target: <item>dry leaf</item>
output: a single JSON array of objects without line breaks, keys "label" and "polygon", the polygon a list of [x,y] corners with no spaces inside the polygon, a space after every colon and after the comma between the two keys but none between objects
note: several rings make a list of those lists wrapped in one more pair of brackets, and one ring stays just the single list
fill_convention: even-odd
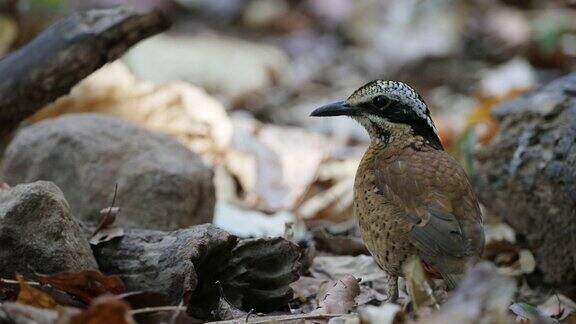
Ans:
[{"label": "dry leaf", "polygon": [[500,222],[493,224],[488,223],[484,224],[485,238],[487,244],[494,241],[507,241],[511,243],[516,243],[516,237],[515,230],[507,224]]},{"label": "dry leaf", "polygon": [[360,311],[362,323],[368,323],[389,324],[398,323],[403,316],[402,309],[399,305],[391,303],[386,303],[378,307],[370,305],[365,307]]},{"label": "dry leaf", "polygon": [[20,290],[17,298],[17,302],[39,308],[48,309],[54,309],[58,308],[58,305],[52,297],[46,293],[39,290],[31,287],[26,281],[23,276],[17,274],[16,278],[19,283]]},{"label": "dry leaf", "polygon": [[116,297],[110,296],[102,296],[93,300],[89,308],[85,310],[81,313],[75,316],[73,316],[70,322],[72,324],[131,324],[135,323],[130,313],[130,306],[124,301]]},{"label": "dry leaf", "polygon": [[73,88],[70,94],[47,106],[31,118],[33,122],[69,113],[98,112],[112,115],[137,124],[151,130],[171,135],[193,151],[201,155],[205,162],[211,164],[220,159],[227,151],[232,132],[232,125],[222,105],[199,88],[183,82],[173,82],[157,86],[150,82],[137,79],[122,62],[118,61],[107,65],[90,76]]},{"label": "dry leaf", "polygon": [[100,213],[101,218],[99,223],[94,231],[94,235],[99,232],[99,231],[107,228],[113,224],[116,218],[120,211],[120,207],[108,207],[101,210]]},{"label": "dry leaf", "polygon": [[576,302],[565,296],[561,294],[555,294],[547,299],[544,303],[538,305],[537,309],[545,316],[553,318],[557,320],[563,321],[571,315],[576,314]]},{"label": "dry leaf", "polygon": [[[386,293],[389,282],[394,279],[389,276],[377,265],[372,256],[363,255],[359,255],[355,257],[349,256],[318,256],[313,259],[313,263],[309,270],[315,278],[327,280],[333,280],[349,274],[362,279],[362,287],[367,286],[376,291],[374,292],[365,292],[372,294],[372,297],[378,300],[387,298],[382,298]],[[361,290],[361,296],[357,301],[365,302],[367,295],[362,296]]]},{"label": "dry leaf", "polygon": [[543,314],[536,308],[528,304],[524,303],[515,303],[510,305],[509,309],[522,320],[530,323],[547,324],[552,324],[556,322],[551,319],[547,317]]},{"label": "dry leaf", "polygon": [[340,255],[350,255],[354,256],[363,254],[368,255],[370,254],[365,245],[360,237],[349,235],[334,235],[328,232],[323,228],[316,228],[311,231],[319,251],[326,251],[333,254]]},{"label": "dry leaf", "polygon": [[320,135],[294,127],[285,127],[260,123],[250,118],[234,118],[234,134],[230,151],[226,158],[226,167],[236,178],[241,186],[244,194],[243,198],[247,205],[269,212],[294,209],[300,201],[308,187],[314,182],[320,165],[328,152],[327,139]]},{"label": "dry leaf", "polygon": [[292,223],[296,222],[296,218],[292,213],[285,211],[279,212],[271,215],[255,210],[248,209],[237,206],[233,204],[222,201],[217,201],[213,223],[214,225],[240,237],[275,237],[284,235],[285,223]]},{"label": "dry leaf", "polygon": [[98,245],[98,244],[106,242],[116,238],[124,236],[124,229],[119,227],[110,227],[112,228],[107,228],[100,230],[94,235],[92,237],[89,242],[92,245]]},{"label": "dry leaf", "polygon": [[99,223],[94,231],[92,236],[89,242],[92,245],[97,245],[101,243],[109,241],[115,238],[121,237],[125,234],[123,228],[115,227],[110,227],[114,222],[120,211],[120,207],[113,207],[114,203],[116,199],[117,191],[117,186],[116,186],[111,206],[103,209],[100,211],[101,219]]},{"label": "dry leaf", "polygon": [[290,287],[293,289],[295,297],[299,299],[301,303],[306,303],[309,298],[316,296],[319,289],[319,287],[327,280],[310,277],[305,276],[301,276],[298,280],[290,284]]},{"label": "dry leaf", "polygon": [[31,306],[16,302],[2,302],[0,305],[0,323],[13,324],[52,324],[56,323],[60,324],[67,323],[66,319],[69,318],[68,314],[74,312],[76,309],[69,308],[56,310],[50,309],[44,309]]},{"label": "dry leaf", "polygon": [[464,279],[450,297],[447,302],[443,304],[440,310],[429,316],[420,319],[417,323],[428,324],[463,323],[512,323],[508,313],[508,307],[516,290],[516,284],[513,278],[500,274],[494,266],[488,262],[484,261],[479,263],[467,273]]},{"label": "dry leaf", "polygon": [[329,288],[324,298],[320,303],[320,308],[314,311],[315,314],[347,314],[352,308],[356,306],[355,298],[360,294],[360,288],[357,279],[351,275],[345,275],[345,276],[335,281],[330,289]]},{"label": "dry leaf", "polygon": [[126,292],[125,286],[119,278],[114,276],[106,276],[97,271],[88,270],[86,271],[75,273],[61,273],[49,276],[39,276],[37,280],[44,284],[48,284],[61,290],[78,298],[86,303],[90,303],[95,298],[104,294],[121,294]]},{"label": "dry leaf", "polygon": [[531,251],[518,248],[518,247],[507,241],[493,241],[486,244],[483,253],[483,258],[492,261],[498,268],[500,272],[511,276],[515,276],[532,273],[536,267],[536,261]]},{"label": "dry leaf", "polygon": [[305,196],[302,203],[297,208],[295,212],[299,218],[307,220],[328,220],[333,223],[339,223],[347,221],[353,218],[352,206],[353,200],[353,184],[359,160],[355,159],[350,159],[343,161],[327,161],[321,164],[318,170],[318,177]]},{"label": "dry leaf", "polygon": [[217,315],[219,319],[224,320],[228,320],[242,318],[247,318],[248,313],[239,309],[232,305],[224,298],[220,297],[218,302],[217,311]]}]

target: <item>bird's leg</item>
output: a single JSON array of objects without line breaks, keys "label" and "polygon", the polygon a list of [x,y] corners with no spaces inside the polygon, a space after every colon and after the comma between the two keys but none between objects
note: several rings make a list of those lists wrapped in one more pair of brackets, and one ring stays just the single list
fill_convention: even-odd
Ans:
[{"label": "bird's leg", "polygon": [[386,302],[395,303],[397,300],[399,296],[398,285],[398,277],[396,276],[388,275],[386,294],[388,298]]}]

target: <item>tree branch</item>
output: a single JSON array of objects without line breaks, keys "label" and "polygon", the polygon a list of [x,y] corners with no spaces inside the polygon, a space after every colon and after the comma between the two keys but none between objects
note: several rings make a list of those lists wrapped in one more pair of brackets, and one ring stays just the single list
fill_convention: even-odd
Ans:
[{"label": "tree branch", "polygon": [[73,86],[106,63],[116,59],[132,46],[141,40],[165,30],[170,24],[166,17],[159,11],[155,10],[143,13],[137,12],[131,9],[119,8],[92,10],[81,13],[76,13],[54,24],[23,48],[0,60],[0,140],[4,139],[21,121],[30,116],[45,105],[68,93]]}]

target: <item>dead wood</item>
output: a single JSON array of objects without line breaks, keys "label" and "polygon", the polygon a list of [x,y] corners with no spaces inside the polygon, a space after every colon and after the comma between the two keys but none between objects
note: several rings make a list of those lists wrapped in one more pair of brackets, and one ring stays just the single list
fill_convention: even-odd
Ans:
[{"label": "dead wood", "polygon": [[140,13],[128,8],[112,8],[114,9],[94,10],[74,14],[58,22],[49,28],[24,47],[1,60],[0,61],[0,126],[0,140],[6,137],[22,121],[48,103],[69,92],[71,88],[81,80],[106,63],[115,60],[134,44],[169,27],[169,22],[158,10]]},{"label": "dead wood", "polygon": [[284,306],[292,299],[293,292],[289,284],[298,279],[300,252],[298,247],[290,242],[281,238],[238,240],[238,238],[212,225],[201,225],[170,232],[135,229],[127,229],[123,237],[101,243],[93,247],[96,259],[102,272],[121,277],[129,291],[140,290],[165,293],[168,297],[169,303],[175,305],[183,300],[188,309],[188,313],[196,318],[214,319],[222,297],[234,307],[247,311],[252,309],[263,312],[268,312]]}]

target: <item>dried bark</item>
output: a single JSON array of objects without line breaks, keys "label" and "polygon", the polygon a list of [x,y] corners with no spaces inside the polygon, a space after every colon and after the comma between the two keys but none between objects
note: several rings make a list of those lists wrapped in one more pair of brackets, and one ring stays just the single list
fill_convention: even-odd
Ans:
[{"label": "dried bark", "polygon": [[21,121],[30,116],[46,104],[67,93],[75,84],[106,63],[115,60],[129,48],[141,40],[169,28],[169,21],[158,11],[141,13],[125,8],[114,8],[112,9],[94,10],[74,14],[49,28],[23,48],[0,60],[0,132],[0,140],[4,139]]},{"label": "dried bark", "polygon": [[[96,259],[103,273],[120,276],[129,291],[140,290],[159,292],[167,294],[169,303],[177,304],[184,299],[189,314],[201,319],[213,319],[221,297],[225,298],[232,306],[245,310],[270,311],[286,305],[292,298],[292,289],[287,285],[298,279],[298,275],[300,252],[297,246],[281,238],[241,240],[211,225],[202,225],[170,232],[134,229],[128,229],[123,237],[102,243],[93,247]],[[220,287],[225,296],[221,296]]]},{"label": "dried bark", "polygon": [[537,268],[541,275],[539,282],[560,288],[565,291],[576,290],[576,211],[576,148],[574,144],[576,136],[576,73],[555,81],[533,92],[505,104],[493,111],[500,124],[499,134],[491,143],[476,154],[476,173],[474,182],[481,201],[493,213],[500,216],[516,230],[520,242],[531,248],[537,261]]}]

